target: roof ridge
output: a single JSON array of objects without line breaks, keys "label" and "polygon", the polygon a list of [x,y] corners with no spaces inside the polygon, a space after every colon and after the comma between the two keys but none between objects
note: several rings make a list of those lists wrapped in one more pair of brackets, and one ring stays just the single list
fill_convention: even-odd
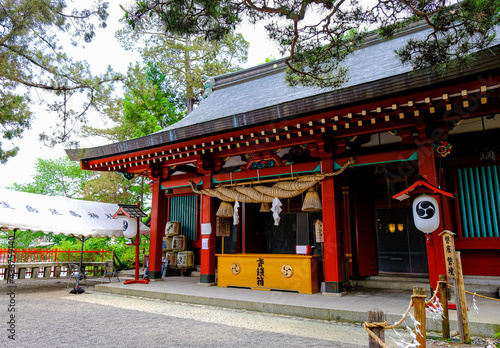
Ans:
[{"label": "roof ridge", "polygon": [[[279,59],[261,64],[252,67],[213,77],[215,81],[214,90],[225,88],[233,85],[242,83],[269,75],[281,72],[286,69],[286,65],[285,60],[289,57],[284,57]],[[362,49],[366,47],[411,34],[415,32],[422,31],[429,28],[426,22],[420,20],[419,22],[413,23],[403,30],[401,30],[392,36],[388,38],[381,37],[377,29],[374,29],[368,32],[365,41],[358,49]]]}]

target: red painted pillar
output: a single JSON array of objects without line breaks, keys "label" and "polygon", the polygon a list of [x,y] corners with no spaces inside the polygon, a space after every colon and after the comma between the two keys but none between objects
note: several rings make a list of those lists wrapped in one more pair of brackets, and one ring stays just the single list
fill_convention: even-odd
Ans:
[{"label": "red painted pillar", "polygon": [[[216,241],[215,237],[216,229],[216,210],[214,199],[206,195],[201,195],[201,224],[211,224],[211,234],[201,234],[202,243],[201,252],[201,262],[200,283],[209,284],[213,284],[216,282],[215,275],[215,266],[216,260],[215,255]],[[207,189],[211,188],[211,175],[204,175],[202,189]]]},{"label": "red painted pillar", "polygon": [[[321,186],[323,213],[324,255],[325,283],[325,292],[336,293],[340,293],[344,292],[342,273],[341,252],[342,254],[341,241],[341,236],[339,226],[339,216],[337,213],[337,207],[335,199],[335,185],[333,176],[323,180]],[[330,158],[321,160],[321,169],[323,173],[333,172],[333,160]]]},{"label": "red painted pillar", "polygon": [[[442,203],[442,197],[439,195],[434,196],[438,202],[441,216],[440,217],[440,224],[437,230],[430,234],[426,234],[426,246],[429,271],[430,285],[433,289],[436,289],[439,278],[439,274],[446,274],[446,268],[442,238],[438,235],[444,230],[443,225],[443,217],[444,207]],[[418,159],[419,173],[427,179],[430,184],[438,186],[438,172],[436,166],[435,153],[432,144],[420,145],[418,149]]]},{"label": "red painted pillar", "polygon": [[159,182],[154,182],[152,190],[152,208],[150,230],[150,243],[149,254],[148,277],[151,279],[161,279],[162,255],[162,251],[163,237],[165,232],[166,216],[166,197],[163,190],[161,190],[161,186]]}]

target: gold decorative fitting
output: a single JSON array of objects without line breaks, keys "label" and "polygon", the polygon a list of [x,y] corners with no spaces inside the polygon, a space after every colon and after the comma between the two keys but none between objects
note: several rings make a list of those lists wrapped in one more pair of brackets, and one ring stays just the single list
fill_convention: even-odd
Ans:
[{"label": "gold decorative fitting", "polygon": [[292,266],[288,264],[284,264],[281,268],[281,272],[284,277],[286,278],[290,278],[293,274],[293,270]]},{"label": "gold decorative fitting", "polygon": [[371,120],[371,124],[375,124],[376,122],[376,118],[372,118]]},{"label": "gold decorative fitting", "polygon": [[231,266],[231,271],[234,275],[238,275],[240,273],[241,269],[240,265],[237,263],[233,263]]}]

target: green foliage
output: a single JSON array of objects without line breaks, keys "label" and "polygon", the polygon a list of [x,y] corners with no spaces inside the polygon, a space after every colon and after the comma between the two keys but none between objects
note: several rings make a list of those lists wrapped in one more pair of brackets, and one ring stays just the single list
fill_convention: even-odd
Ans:
[{"label": "green foliage", "polygon": [[402,63],[411,65],[416,69],[432,66],[440,69],[461,68],[471,63],[471,54],[488,46],[495,36],[494,26],[499,24],[500,0],[464,0],[452,6],[449,2],[437,0],[415,1],[393,1],[377,0],[373,2],[352,1],[268,0],[207,0],[171,1],[138,1],[126,11],[125,21],[133,28],[147,27],[150,22],[160,23],[164,32],[176,35],[201,35],[208,40],[220,40],[246,17],[254,24],[265,20],[268,37],[277,43],[283,55],[290,54],[286,61],[288,68],[286,77],[291,84],[301,84],[325,87],[339,87],[348,80],[348,67],[344,65],[347,57],[364,44],[367,32],[365,28],[378,29],[381,35],[391,38],[396,32],[407,30],[418,21],[431,29],[431,33],[422,39],[409,41],[407,45],[397,52]]},{"label": "green foliage", "polygon": [[[85,115],[90,109],[101,110],[112,91],[112,86],[108,83],[122,78],[110,70],[102,76],[94,76],[86,62],[78,62],[71,59],[66,55],[59,39],[68,39],[71,45],[88,43],[94,38],[97,27],[106,28],[108,3],[101,0],[94,1],[92,5],[86,4],[86,8],[69,8],[74,3],[70,0],[46,1],[23,1],[2,1],[2,11],[0,11],[0,24],[2,28],[0,43],[0,133],[5,142],[0,142],[0,162],[4,163],[9,158],[16,155],[18,150],[13,143],[21,137],[24,130],[30,128],[32,117],[31,105],[37,102],[36,110],[45,109],[54,115],[53,134],[41,134],[40,138],[48,144],[53,145],[60,142],[69,142],[71,136],[77,132],[76,122],[86,123]],[[73,109],[69,103],[78,98],[83,102],[81,108]],[[36,96],[37,100],[32,100],[32,96]]]},{"label": "green foliage", "polygon": [[131,180],[125,179],[120,173],[114,172],[98,172],[100,173],[84,183],[82,193],[82,199],[87,200],[109,203],[132,204],[140,202],[143,210],[147,211],[149,207],[146,207],[147,197],[150,197],[151,191],[143,177],[136,177]]},{"label": "green foliage", "polygon": [[130,138],[135,138],[143,136],[159,131],[167,126],[176,122],[182,118],[184,114],[185,105],[172,90],[164,74],[159,69],[157,64],[148,63],[145,72],[145,78],[137,79],[139,86],[131,88],[125,95],[123,106],[124,120],[123,127],[133,130]]},{"label": "green foliage", "polygon": [[43,236],[43,232],[21,231],[9,231],[5,232],[0,232],[0,247],[3,248],[13,247],[8,241],[9,236],[14,239],[13,248],[24,249],[28,248],[35,238],[39,238]]},{"label": "green foliage", "polygon": [[[128,26],[117,33],[117,38],[126,49],[139,51],[143,59],[150,67],[156,67],[170,82],[172,92],[183,97],[188,113],[192,111],[193,105],[200,101],[204,90],[203,83],[207,76],[216,76],[235,71],[239,69],[238,64],[246,63],[249,44],[241,34],[234,34],[229,27],[222,30],[212,27],[209,31],[216,34],[207,35],[216,41],[210,40],[205,36],[198,34],[198,30],[189,30],[180,33],[176,30],[168,33],[165,29],[166,22],[187,28],[192,21],[197,21],[196,16],[192,18],[187,18],[176,17],[176,13],[170,13],[167,18],[161,14],[157,16],[151,11],[147,21],[137,23],[132,27]],[[208,9],[212,13],[217,13],[216,7]]]},{"label": "green foliage", "polygon": [[63,196],[71,198],[76,198],[81,195],[81,191],[85,183],[95,175],[92,172],[81,170],[78,162],[71,161],[66,157],[56,159],[38,159],[35,165],[35,173],[32,177],[32,183],[20,184],[15,183],[10,188],[17,191],[54,196]]},{"label": "green foliage", "polygon": [[[128,239],[121,237],[114,238],[104,237],[102,238],[91,238],[85,241],[84,246],[84,250],[114,250],[116,255],[122,264],[117,262],[117,269],[129,269],[135,267],[135,245],[127,245]],[[49,249],[51,250],[70,250],[81,251],[81,243],[82,242],[73,237],[66,237],[57,244]],[[142,250],[149,250],[149,239],[142,235],[140,246],[140,261],[142,264]]]}]

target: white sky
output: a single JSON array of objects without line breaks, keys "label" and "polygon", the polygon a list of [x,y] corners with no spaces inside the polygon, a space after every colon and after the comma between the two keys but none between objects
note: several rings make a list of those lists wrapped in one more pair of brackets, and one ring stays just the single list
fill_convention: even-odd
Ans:
[{"label": "white sky", "polygon": [[[14,143],[21,149],[17,156],[11,159],[5,164],[0,164],[0,188],[10,186],[15,182],[21,184],[31,182],[31,176],[35,174],[34,166],[38,158],[53,159],[65,156],[64,146],[58,146],[54,148],[48,148],[38,141],[38,134],[47,129],[51,116],[46,112],[34,109],[33,112],[38,115],[32,125],[32,129],[24,132],[23,139]],[[119,27],[118,20],[123,15],[117,1],[110,1],[110,15],[107,28],[97,33],[94,42],[86,45],[85,49],[79,49],[73,48],[69,54],[80,60],[87,60],[91,66],[94,73],[104,73],[110,64],[115,71],[126,73],[128,64],[141,59],[137,53],[125,51],[114,38],[114,33]],[[248,55],[248,62],[242,67],[247,68],[263,62],[268,56],[280,57],[277,47],[268,40],[263,25],[242,27],[238,30],[250,44]],[[97,139],[81,139],[80,147],[92,147],[102,145],[110,141]],[[7,149],[11,147],[2,140]]]}]

